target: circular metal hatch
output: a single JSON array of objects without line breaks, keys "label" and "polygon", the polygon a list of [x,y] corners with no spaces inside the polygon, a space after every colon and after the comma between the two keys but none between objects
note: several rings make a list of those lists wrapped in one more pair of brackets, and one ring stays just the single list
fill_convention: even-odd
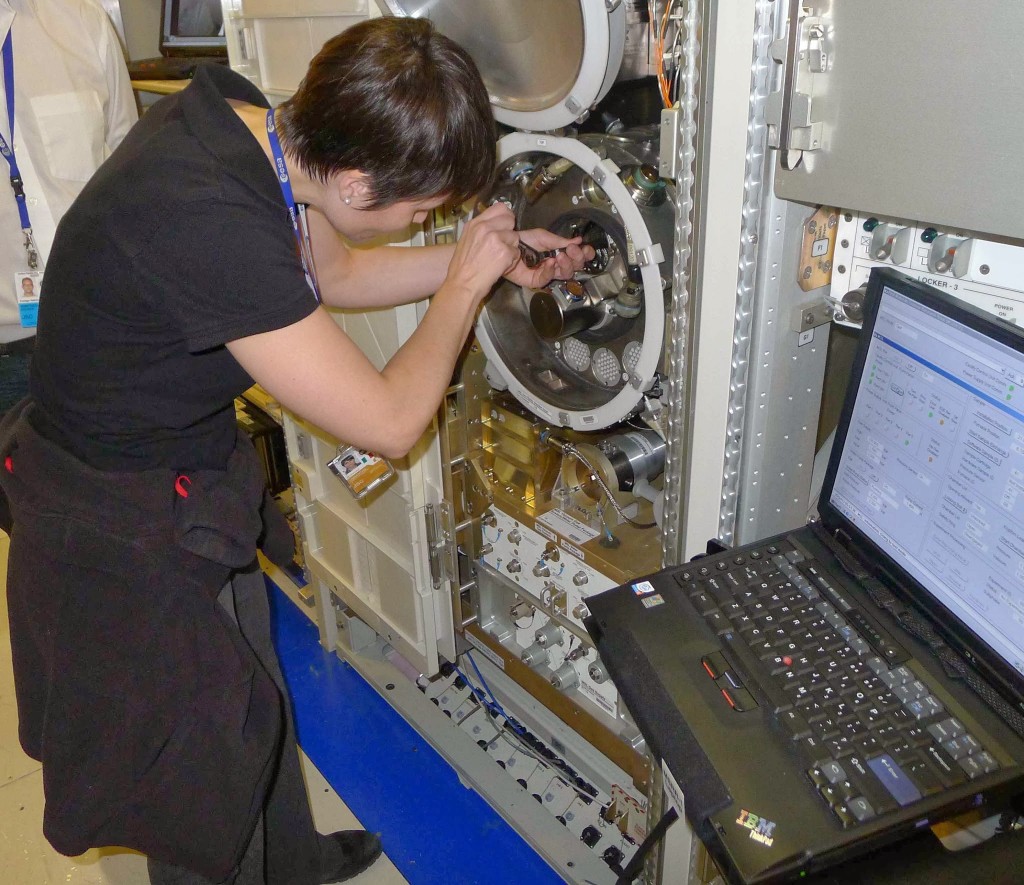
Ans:
[{"label": "circular metal hatch", "polygon": [[625,43],[626,17],[625,4],[619,3],[610,12],[604,3],[591,0],[383,0],[392,14],[430,19],[441,32],[463,46],[478,64],[491,98],[495,119],[512,128],[530,131],[553,131],[576,122],[607,93],[619,72]]},{"label": "circular metal hatch", "polygon": [[[596,267],[585,273],[585,290],[571,289],[572,283],[556,284],[538,292],[503,281],[486,301],[477,325],[477,337],[491,365],[513,396],[532,412],[552,424],[580,430],[598,430],[624,420],[639,408],[646,392],[655,384],[664,344],[665,322],[664,288],[658,263],[664,258],[660,243],[671,237],[674,215],[671,203],[641,207],[620,177],[620,167],[580,140],[539,134],[512,133],[499,141],[499,164],[505,173],[565,159],[569,167],[554,187],[532,204],[524,196],[516,200],[519,227],[545,227],[568,236],[580,231],[599,231],[606,240]],[[616,291],[631,286],[637,300],[630,311],[610,310]],[[535,310],[538,297],[555,301],[550,313]],[[556,330],[557,320],[559,308],[564,324]],[[514,196],[518,184],[505,185]]]}]

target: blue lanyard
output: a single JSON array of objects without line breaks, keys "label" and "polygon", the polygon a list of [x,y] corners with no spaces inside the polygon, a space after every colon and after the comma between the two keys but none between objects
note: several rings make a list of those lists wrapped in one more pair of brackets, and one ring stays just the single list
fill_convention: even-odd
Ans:
[{"label": "blue lanyard", "polygon": [[300,257],[307,282],[319,303],[321,300],[317,282],[308,232],[305,221],[304,207],[297,206],[290,181],[290,177],[281,145],[277,134],[273,108],[267,111],[266,124],[269,143],[275,162],[277,177],[289,214],[298,246]]},{"label": "blue lanyard", "polygon": [[[26,196],[23,182],[12,145],[8,144],[5,138],[0,133],[0,152],[6,160],[10,168],[10,183],[15,195],[22,229],[25,236],[25,243],[30,268],[35,270],[38,265],[38,257],[35,249]],[[15,104],[13,48],[13,28],[7,34],[2,51],[6,98],[9,129],[13,142],[15,127]]]}]

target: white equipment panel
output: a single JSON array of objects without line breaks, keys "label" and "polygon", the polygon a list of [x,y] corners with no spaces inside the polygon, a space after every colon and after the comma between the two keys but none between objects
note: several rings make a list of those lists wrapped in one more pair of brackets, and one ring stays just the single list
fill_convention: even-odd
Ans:
[{"label": "white equipment panel", "polygon": [[788,0],[790,26],[775,55],[784,65],[782,88],[773,104],[774,144],[779,146],[775,190],[783,198],[906,217],[927,218],[937,225],[1024,238],[1024,191],[1015,185],[1020,176],[1019,147],[1024,135],[1024,93],[1021,89],[1024,5],[1003,0],[977,0],[969,4],[920,0],[866,0],[827,2],[816,0]]},{"label": "white equipment panel", "polygon": [[840,214],[830,296],[830,300],[841,312],[841,322],[846,314],[842,307],[843,298],[848,292],[866,284],[871,268],[878,266],[894,266],[909,275],[965,301],[1015,323],[1024,323],[1024,247],[1014,244],[997,242],[971,234],[918,222],[845,212]]},{"label": "white equipment panel", "polygon": [[[443,499],[440,456],[434,432],[426,434],[408,456],[395,462],[396,478],[358,501],[328,467],[342,442],[297,417],[285,414],[286,442],[306,563],[315,580],[322,638],[332,650],[336,643],[332,596],[351,608],[426,675],[439,672],[439,655],[451,660],[456,654],[450,597],[451,576],[438,553],[443,543],[443,529],[438,527]],[[406,305],[390,311],[357,312],[335,311],[332,316],[375,365],[382,368],[415,329],[420,313],[416,305]]]}]

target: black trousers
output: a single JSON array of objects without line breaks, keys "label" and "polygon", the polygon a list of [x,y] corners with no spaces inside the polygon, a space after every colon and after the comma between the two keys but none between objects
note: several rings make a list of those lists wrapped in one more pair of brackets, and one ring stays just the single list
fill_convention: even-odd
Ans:
[{"label": "black trousers", "polygon": [[[238,624],[241,634],[281,693],[285,712],[284,731],[276,775],[271,784],[263,814],[239,864],[222,885],[318,885],[320,866],[319,845],[299,760],[291,705],[271,637],[269,604],[262,574],[240,575],[224,586],[217,600]],[[149,872],[152,885],[221,885],[185,869],[149,859]]]}]

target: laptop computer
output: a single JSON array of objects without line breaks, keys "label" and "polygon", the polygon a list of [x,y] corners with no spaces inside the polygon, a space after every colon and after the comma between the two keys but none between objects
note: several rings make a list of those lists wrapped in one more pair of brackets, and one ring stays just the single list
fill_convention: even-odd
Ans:
[{"label": "laptop computer", "polygon": [[728,879],[741,884],[803,878],[968,809],[1007,802],[1024,788],[1024,330],[892,270],[878,268],[870,276],[862,334],[814,522],[781,536],[697,559],[586,599],[590,614],[584,624],[652,751],[682,789],[686,816]]},{"label": "laptop computer", "polygon": [[128,63],[129,77],[134,80],[190,79],[199,65],[209,63],[227,64],[228,56],[223,14],[220,0],[161,0],[161,28],[158,45],[161,56],[134,60]]}]

